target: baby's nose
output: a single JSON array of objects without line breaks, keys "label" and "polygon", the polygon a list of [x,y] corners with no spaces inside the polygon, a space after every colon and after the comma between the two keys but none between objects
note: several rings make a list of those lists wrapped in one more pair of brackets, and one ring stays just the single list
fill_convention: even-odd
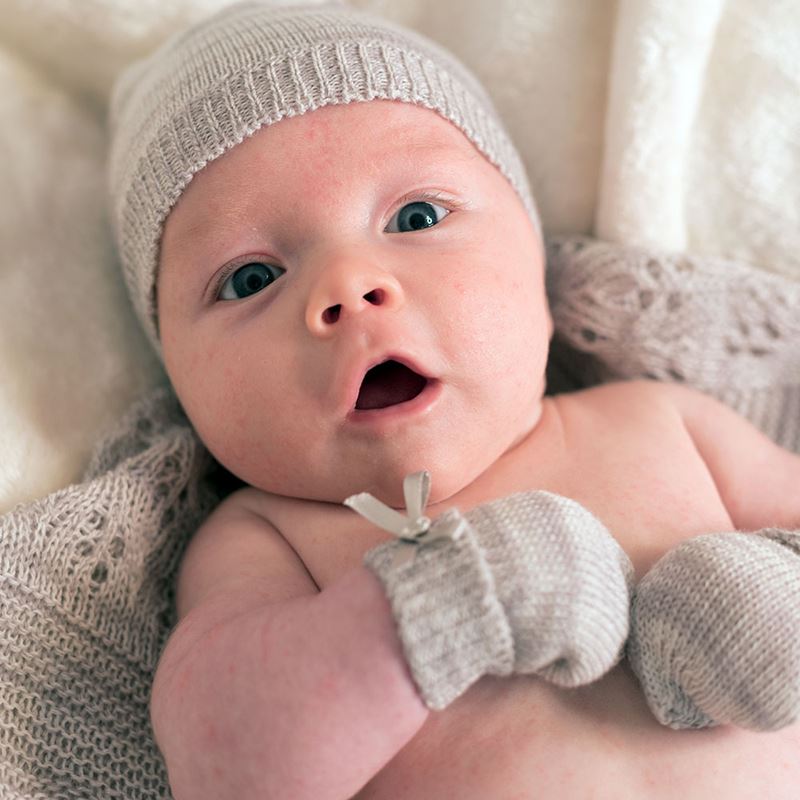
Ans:
[{"label": "baby's nose", "polygon": [[342,269],[334,266],[323,272],[310,294],[306,312],[306,325],[314,335],[325,336],[332,334],[336,329],[339,321],[360,313],[371,307],[377,307],[387,311],[399,308],[403,302],[403,290],[398,280],[392,275],[382,270],[370,268],[362,269]]}]

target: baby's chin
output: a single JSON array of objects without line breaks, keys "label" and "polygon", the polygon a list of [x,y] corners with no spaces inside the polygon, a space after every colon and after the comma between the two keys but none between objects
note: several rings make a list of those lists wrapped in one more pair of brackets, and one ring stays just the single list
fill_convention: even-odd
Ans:
[{"label": "baby's chin", "polygon": [[[458,494],[472,482],[472,478],[463,475],[453,476],[440,470],[437,472],[426,468],[426,470],[430,475],[430,492],[426,505],[430,506],[444,502]],[[378,478],[370,488],[363,488],[351,493],[353,494],[363,491],[367,492],[391,507],[401,510],[405,508],[406,504],[403,488],[403,481],[406,475],[422,471],[422,469],[415,469],[391,481]]]},{"label": "baby's chin", "polygon": [[249,464],[252,475],[237,474],[247,483],[271,494],[303,500],[339,504],[352,495],[367,492],[392,508],[403,509],[406,505],[403,488],[405,477],[424,470],[430,475],[430,490],[427,505],[444,504],[464,491],[493,468],[509,449],[513,449],[535,427],[541,408],[534,417],[514,435],[512,430],[500,431],[493,427],[493,437],[441,436],[434,441],[409,443],[396,440],[391,448],[375,448],[369,455],[344,453],[340,457],[302,458],[295,461],[286,458],[270,463]]},{"label": "baby's chin", "polygon": [[452,464],[434,457],[416,456],[393,464],[382,463],[370,468],[363,466],[349,470],[338,470],[328,475],[314,474],[309,470],[304,475],[289,479],[284,475],[280,477],[267,471],[261,473],[262,480],[248,481],[246,476],[240,476],[245,482],[270,494],[309,501],[340,504],[349,496],[364,492],[368,493],[393,508],[402,509],[406,506],[403,488],[405,476],[416,472],[427,471],[430,475],[430,492],[427,505],[440,503],[457,494],[472,482],[483,470],[481,466],[469,469],[462,464]]}]

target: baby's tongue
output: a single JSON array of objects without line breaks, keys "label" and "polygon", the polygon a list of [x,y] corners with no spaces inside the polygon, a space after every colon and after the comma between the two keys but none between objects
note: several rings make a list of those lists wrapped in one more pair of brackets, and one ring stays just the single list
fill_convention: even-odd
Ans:
[{"label": "baby's tongue", "polygon": [[363,381],[355,407],[360,410],[382,408],[407,401],[418,395],[425,386],[426,379],[396,361],[389,361],[381,364],[368,371]]}]

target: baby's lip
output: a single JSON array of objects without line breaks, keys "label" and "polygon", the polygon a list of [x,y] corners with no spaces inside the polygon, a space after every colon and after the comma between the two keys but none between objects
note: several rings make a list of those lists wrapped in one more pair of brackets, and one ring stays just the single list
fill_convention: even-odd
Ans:
[{"label": "baby's lip", "polygon": [[435,380],[430,371],[420,365],[416,358],[408,354],[396,351],[389,351],[377,356],[359,360],[348,371],[342,386],[340,412],[343,418],[355,409],[363,382],[367,372],[374,367],[391,360],[403,365],[429,381]]}]

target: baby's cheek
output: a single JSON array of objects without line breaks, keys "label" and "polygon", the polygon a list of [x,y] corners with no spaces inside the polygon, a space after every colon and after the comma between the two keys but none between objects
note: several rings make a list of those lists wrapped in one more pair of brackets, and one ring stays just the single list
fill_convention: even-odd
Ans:
[{"label": "baby's cheek", "polygon": [[262,399],[254,399],[249,408],[238,408],[236,421],[230,425],[228,438],[220,445],[230,463],[225,465],[244,481],[265,491],[283,494],[292,494],[300,490],[314,475],[321,458],[319,450],[325,438],[315,427],[310,415],[291,413],[288,407],[270,403]]}]

